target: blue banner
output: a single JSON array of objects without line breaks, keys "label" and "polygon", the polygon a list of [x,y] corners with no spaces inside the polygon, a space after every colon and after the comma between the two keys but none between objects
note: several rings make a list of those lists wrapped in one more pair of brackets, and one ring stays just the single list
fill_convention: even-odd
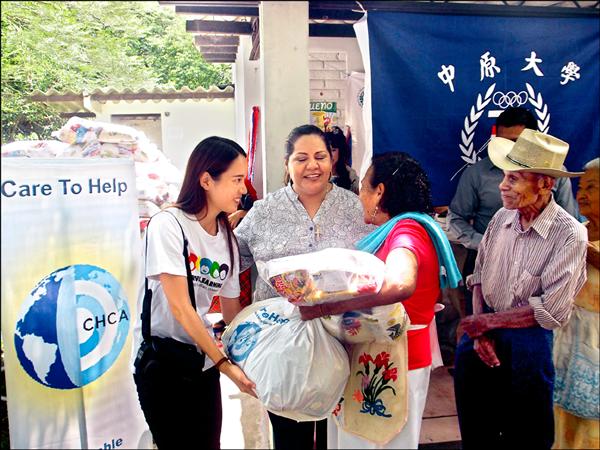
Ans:
[{"label": "blue banner", "polygon": [[[580,170],[583,164],[599,154],[600,126],[599,104],[600,92],[600,21],[596,18],[545,18],[456,15],[438,15],[374,11],[367,15],[370,62],[373,154],[399,150],[409,152],[424,165],[431,181],[435,206],[449,204],[463,169],[486,155],[485,144],[489,138],[496,117],[509,106],[522,106],[531,110],[538,119],[538,129],[568,142],[571,147],[565,165],[572,170]],[[476,154],[483,145],[484,151]]]}]

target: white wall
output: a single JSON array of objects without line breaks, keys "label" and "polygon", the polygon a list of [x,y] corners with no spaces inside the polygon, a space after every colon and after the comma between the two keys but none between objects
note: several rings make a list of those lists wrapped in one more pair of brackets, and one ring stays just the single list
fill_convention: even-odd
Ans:
[{"label": "white wall", "polygon": [[222,100],[178,101],[169,102],[165,101],[156,102],[150,101],[143,102],[135,101],[130,103],[122,102],[108,102],[104,104],[96,103],[92,105],[97,115],[96,120],[110,122],[111,114],[161,114],[162,137],[163,145],[161,149],[174,165],[184,172],[189,155],[200,141],[207,137],[215,135],[236,140],[235,119],[236,112],[234,98]]},{"label": "white wall", "polygon": [[328,101],[337,103],[337,125],[343,129],[347,122],[345,111],[347,104],[346,94],[348,73],[354,72],[364,72],[361,55],[356,38],[333,38],[311,37],[309,41],[310,92],[310,101]]},{"label": "white wall", "polygon": [[347,64],[349,72],[355,71],[360,72],[364,72],[364,68],[358,44],[356,38],[338,38],[316,37],[309,37],[309,52],[345,52],[347,56]]}]

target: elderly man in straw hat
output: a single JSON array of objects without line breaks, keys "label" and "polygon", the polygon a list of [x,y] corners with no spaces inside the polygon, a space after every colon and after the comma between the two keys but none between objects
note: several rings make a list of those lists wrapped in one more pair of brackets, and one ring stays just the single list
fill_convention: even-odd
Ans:
[{"label": "elderly man in straw hat", "polygon": [[473,274],[466,281],[473,292],[473,315],[464,319],[462,325],[465,333],[458,346],[456,354],[455,389],[459,422],[464,448],[551,448],[554,437],[553,405],[552,401],[554,378],[552,355],[553,330],[568,322],[575,296],[585,282],[586,228],[554,202],[551,191],[557,177],[574,177],[582,174],[563,171],[562,167],[569,148],[568,144],[556,138],[533,130],[524,129],[516,142],[503,138],[492,138],[488,151],[491,162],[505,172],[500,187],[503,206],[493,217],[482,239]]}]

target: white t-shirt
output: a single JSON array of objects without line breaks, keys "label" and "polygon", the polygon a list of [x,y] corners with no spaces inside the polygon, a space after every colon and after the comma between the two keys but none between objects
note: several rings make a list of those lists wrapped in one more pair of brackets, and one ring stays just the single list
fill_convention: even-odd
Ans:
[{"label": "white t-shirt", "polygon": [[[195,345],[193,340],[173,316],[159,279],[161,273],[187,277],[183,254],[183,238],[181,230],[173,215],[177,218],[188,240],[188,253],[194,288],[197,313],[212,336],[212,324],[205,318],[215,295],[232,298],[240,296],[238,251],[234,243],[234,265],[230,260],[226,230],[219,224],[217,235],[213,236],[207,233],[200,225],[194,216],[172,207],[165,211],[156,214],[152,219],[146,231],[148,240],[147,253],[142,260],[142,276],[137,303],[137,315],[134,327],[133,362],[142,339],[141,332],[141,317],[144,293],[144,267],[148,280],[148,284],[153,293],[151,311],[151,335],[161,337],[170,337],[182,342]],[[213,366],[211,359],[206,357],[204,371]],[[141,245],[145,253],[146,241],[146,234]]]}]

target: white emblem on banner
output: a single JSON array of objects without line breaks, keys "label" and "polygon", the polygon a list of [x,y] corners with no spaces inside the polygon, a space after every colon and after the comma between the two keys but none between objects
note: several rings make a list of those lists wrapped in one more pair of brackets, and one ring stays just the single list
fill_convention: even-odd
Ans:
[{"label": "white emblem on banner", "polygon": [[455,68],[452,64],[447,66],[443,65],[441,67],[441,71],[437,73],[438,77],[445,85],[449,85],[451,92],[455,92],[454,91],[453,81],[455,76]]},{"label": "white emblem on banner", "polygon": [[496,58],[490,55],[490,51],[486,51],[480,58],[480,77],[481,75],[480,81],[483,81],[484,78],[494,78],[495,74],[501,72],[500,68],[496,66]]},{"label": "white emblem on banner", "polygon": [[538,119],[537,123],[539,131],[547,134],[549,130],[550,115],[547,104],[544,101],[541,93],[536,93],[534,89],[529,83],[525,83],[526,87],[526,91],[522,90],[513,90],[505,92],[499,91],[495,91],[496,82],[487,89],[482,97],[481,93],[477,94],[476,102],[471,107],[469,112],[465,117],[460,135],[460,139],[459,148],[461,152],[461,158],[466,164],[453,174],[450,180],[452,180],[469,165],[474,164],[481,159],[478,155],[487,147],[489,140],[488,138],[479,149],[475,150],[473,141],[480,118],[490,102],[498,108],[488,111],[488,117],[498,117],[505,108],[512,107],[522,107],[529,103],[535,108],[535,113]]},{"label": "white emblem on banner", "polygon": [[580,68],[578,65],[571,61],[561,69],[561,76],[563,79],[559,84],[564,85],[570,81],[574,81],[580,78],[580,73],[579,75]]},{"label": "white emblem on banner", "polygon": [[539,68],[537,64],[543,62],[542,58],[537,58],[536,52],[531,50],[531,54],[529,58],[525,58],[525,59],[528,63],[526,66],[521,69],[521,71],[525,71],[532,70],[533,68],[534,73],[539,77],[543,77],[544,75],[542,71]]}]

